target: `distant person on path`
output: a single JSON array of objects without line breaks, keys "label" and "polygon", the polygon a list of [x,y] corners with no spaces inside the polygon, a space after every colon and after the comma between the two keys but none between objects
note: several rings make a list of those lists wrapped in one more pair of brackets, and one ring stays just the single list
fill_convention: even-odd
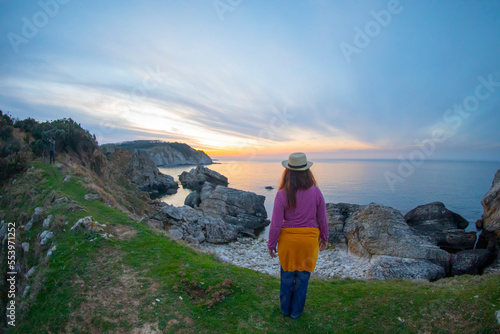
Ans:
[{"label": "distant person on path", "polygon": [[52,136],[51,138],[50,136],[49,143],[49,164],[55,163],[55,141]]},{"label": "distant person on path", "polygon": [[282,314],[295,319],[302,313],[305,305],[308,283],[311,274],[315,269],[318,253],[326,248],[329,235],[327,220],[325,200],[320,190],[316,185],[315,179],[309,168],[312,166],[313,162],[308,161],[305,153],[291,153],[289,158],[281,163],[285,169],[274,204],[269,234],[268,247],[269,253],[272,258],[276,257],[278,252],[281,269],[280,300]]}]

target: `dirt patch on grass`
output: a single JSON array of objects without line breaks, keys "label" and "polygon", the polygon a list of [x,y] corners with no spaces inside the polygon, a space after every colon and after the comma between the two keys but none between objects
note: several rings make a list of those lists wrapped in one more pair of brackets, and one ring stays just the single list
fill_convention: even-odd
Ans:
[{"label": "dirt patch on grass", "polygon": [[173,290],[176,292],[182,292],[187,293],[190,298],[198,304],[202,304],[208,307],[208,309],[212,309],[216,305],[224,301],[227,295],[231,295],[235,291],[231,289],[233,284],[231,280],[227,279],[222,282],[212,286],[205,287],[204,282],[191,281],[188,279],[184,279],[178,284],[174,285]]},{"label": "dirt patch on grass", "polygon": [[122,252],[112,249],[102,249],[94,262],[85,268],[85,274],[76,277],[73,283],[75,290],[81,291],[79,296],[85,300],[79,304],[78,308],[73,311],[65,328],[65,332],[80,331],[90,333],[102,333],[106,331],[113,333],[154,333],[158,332],[157,324],[147,323],[136,329],[136,324],[141,324],[139,317],[139,309],[143,306],[149,304],[151,297],[155,295],[159,284],[148,277],[144,277],[138,272],[122,263]]},{"label": "dirt patch on grass", "polygon": [[112,233],[117,239],[122,240],[129,240],[136,236],[136,235],[138,231],[134,228],[130,226],[126,225],[118,225],[114,226],[110,226],[110,233]]}]

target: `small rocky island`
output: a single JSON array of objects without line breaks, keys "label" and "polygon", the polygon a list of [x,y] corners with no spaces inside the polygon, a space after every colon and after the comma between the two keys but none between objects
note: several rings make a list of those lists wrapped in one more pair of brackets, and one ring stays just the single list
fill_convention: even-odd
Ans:
[{"label": "small rocky island", "polygon": [[[500,170],[495,176],[491,190],[485,196],[482,202],[485,212],[476,225],[484,230],[480,233],[464,231],[470,223],[458,214],[449,210],[439,201],[416,207],[405,215],[395,209],[373,203],[366,205],[342,203],[327,203],[327,209],[330,238],[330,247],[320,254],[315,274],[322,277],[347,277],[380,279],[401,278],[435,280],[446,277],[465,274],[481,274],[485,272],[498,271],[498,249],[500,212],[499,208]],[[163,228],[167,229],[174,239],[181,239],[204,250],[218,254],[223,260],[245,267],[276,275],[279,273],[279,261],[269,258],[265,241],[254,236],[270,223],[264,205],[264,196],[227,187],[228,181],[226,177],[203,166],[198,166],[190,171],[182,173],[179,178],[182,185],[194,191],[186,198],[184,207],[177,207],[156,201],[157,212],[153,218]]]}]

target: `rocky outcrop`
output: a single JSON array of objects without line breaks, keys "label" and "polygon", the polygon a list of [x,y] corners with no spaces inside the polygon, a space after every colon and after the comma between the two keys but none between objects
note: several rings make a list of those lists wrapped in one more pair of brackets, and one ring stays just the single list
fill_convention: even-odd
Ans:
[{"label": "rocky outcrop", "polygon": [[[369,257],[375,255],[381,255],[418,260],[420,260],[420,267],[424,266],[428,261],[438,265],[445,270],[449,267],[450,254],[431,243],[425,238],[412,231],[404,219],[401,213],[395,209],[374,204],[369,204],[353,214],[346,227],[346,232],[348,240],[348,247],[351,253],[363,257]],[[429,267],[429,271],[431,276],[439,274]]]},{"label": "rocky outcrop", "polygon": [[156,166],[169,166],[186,165],[213,164],[212,159],[202,151],[193,149],[188,144],[174,142],[172,143],[150,140],[138,140],[113,144],[109,144],[101,145],[101,150],[105,155],[114,154],[116,149],[131,151],[140,150],[146,151]]},{"label": "rocky outcrop", "polygon": [[[484,259],[485,250],[477,250],[471,256],[466,249],[472,249],[476,238],[475,232],[467,233],[462,230],[465,224],[462,219],[448,210],[440,203],[433,203],[429,205],[419,207],[404,218],[399,211],[392,208],[375,204],[361,205],[342,203],[326,203],[330,235],[329,241],[342,248],[346,247],[351,254],[370,260],[370,265],[366,273],[368,278],[406,278],[435,280],[446,276],[474,272],[481,272],[487,263]],[[411,221],[417,227],[411,227],[405,218]]]},{"label": "rocky outcrop", "polygon": [[465,232],[464,230],[469,224],[467,220],[458,214],[447,209],[443,203],[438,202],[431,203],[419,206],[408,212],[404,217],[409,226],[420,234],[429,238],[435,244],[442,248],[453,252],[468,249],[472,249],[476,240],[476,232]]},{"label": "rocky outcrop", "polygon": [[127,168],[127,173],[134,184],[138,186],[138,188],[144,191],[149,192],[151,197],[157,197],[165,193],[174,193],[177,191],[178,185],[171,176],[162,174],[151,159],[148,153],[143,150],[136,150],[133,154]]},{"label": "rocky outcrop", "polygon": [[207,165],[213,163],[212,159],[201,150],[196,150],[185,144],[178,144],[177,149],[169,145],[162,146],[158,147],[154,147],[147,150],[151,158],[157,166],[164,166],[187,165],[201,165],[199,164]]},{"label": "rocky outcrop", "polygon": [[219,173],[203,166],[199,165],[197,167],[192,169],[188,172],[184,171],[180,176],[179,174],[179,180],[184,188],[186,188],[197,191],[201,191],[204,183],[207,182],[216,185],[228,186],[228,178]]},{"label": "rocky outcrop", "polygon": [[239,235],[255,237],[256,231],[271,223],[267,219],[267,213],[264,206],[264,196],[260,196],[253,193],[225,187],[220,185],[215,186],[206,181],[200,193],[196,192],[192,194],[198,194],[200,202],[199,206],[195,208],[185,205],[181,207],[177,207],[163,203],[159,209],[159,216],[154,218],[164,221],[169,227],[171,236],[175,239],[182,239],[191,243],[197,243],[206,242],[219,244],[234,241]]}]

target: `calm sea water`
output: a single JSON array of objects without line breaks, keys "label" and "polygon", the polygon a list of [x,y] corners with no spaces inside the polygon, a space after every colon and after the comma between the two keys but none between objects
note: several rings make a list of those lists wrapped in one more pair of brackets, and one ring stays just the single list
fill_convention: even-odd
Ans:
[{"label": "calm sea water", "polygon": [[[475,222],[482,215],[481,199],[490,188],[495,173],[500,167],[500,162],[467,162],[445,161],[428,161],[417,167],[411,176],[396,184],[393,192],[387,182],[384,175],[387,170],[396,174],[400,162],[391,160],[319,160],[314,163],[312,170],[327,202],[336,203],[342,202],[360,204],[366,204],[373,202],[398,209],[404,214],[419,205],[437,201],[443,202],[447,208],[461,215],[470,222],[468,230],[475,230]],[[272,213],[273,203],[283,170],[279,161],[219,161],[207,167],[228,177],[230,187],[253,192],[266,197],[265,204],[269,218]],[[176,195],[163,196],[162,201],[181,207],[190,191],[181,187]],[[161,172],[172,176],[177,180],[182,171],[188,171],[194,166],[180,166],[182,167],[160,168]],[[273,186],[272,190],[265,189],[266,186]],[[260,235],[267,237],[267,232]]]}]

